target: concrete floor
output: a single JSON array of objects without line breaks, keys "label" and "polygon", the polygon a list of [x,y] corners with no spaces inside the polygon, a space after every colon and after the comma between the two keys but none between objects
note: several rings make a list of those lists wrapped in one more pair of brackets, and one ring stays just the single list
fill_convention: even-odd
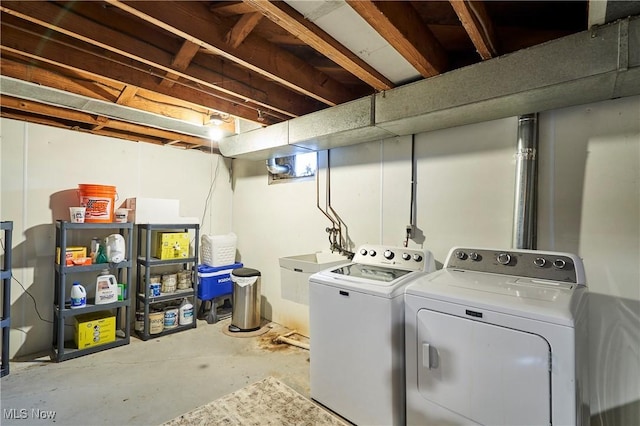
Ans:
[{"label": "concrete floor", "polygon": [[[53,362],[47,357],[25,362],[11,362],[9,375],[0,380],[2,414],[0,425],[11,425],[157,425],[268,376],[272,376],[309,398],[309,351],[295,346],[273,343],[274,338],[291,330],[271,322],[268,333],[255,337],[232,337],[225,334],[222,329],[230,324],[228,318],[213,325],[201,320],[195,329],[144,341],[133,336],[129,345],[58,363]],[[52,413],[54,418],[44,418]]]}]

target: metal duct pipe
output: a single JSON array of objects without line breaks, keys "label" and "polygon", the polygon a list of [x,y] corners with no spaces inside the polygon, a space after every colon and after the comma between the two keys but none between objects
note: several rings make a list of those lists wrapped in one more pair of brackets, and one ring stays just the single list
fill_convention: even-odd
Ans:
[{"label": "metal duct pipe", "polygon": [[284,174],[289,173],[290,169],[290,165],[283,164],[285,165],[277,164],[275,158],[271,158],[266,160],[266,166],[268,171],[273,174]]},{"label": "metal duct pipe", "polygon": [[518,249],[536,249],[537,239],[536,227],[537,223],[537,166],[538,134],[537,130],[538,114],[521,115],[518,120],[518,140],[516,156],[516,175],[514,209],[512,247]]}]

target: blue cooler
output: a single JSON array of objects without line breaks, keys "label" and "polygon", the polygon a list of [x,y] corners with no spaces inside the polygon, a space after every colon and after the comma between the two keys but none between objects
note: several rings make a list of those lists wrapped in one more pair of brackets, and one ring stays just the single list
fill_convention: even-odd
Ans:
[{"label": "blue cooler", "polygon": [[[242,268],[243,264],[239,262],[229,265],[214,267],[202,264],[198,266],[198,275],[199,281],[197,295],[200,302],[197,319],[206,319],[208,323],[214,323],[223,318],[217,315],[218,305],[223,303],[226,305],[232,299],[233,285],[231,278],[231,271],[238,268]],[[229,312],[224,318],[231,315],[230,305]]]}]

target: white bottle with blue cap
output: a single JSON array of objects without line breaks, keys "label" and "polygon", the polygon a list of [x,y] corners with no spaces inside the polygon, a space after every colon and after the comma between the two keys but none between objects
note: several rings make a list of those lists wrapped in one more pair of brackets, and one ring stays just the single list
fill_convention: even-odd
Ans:
[{"label": "white bottle with blue cap", "polygon": [[86,306],[86,291],[84,287],[78,282],[74,282],[70,294],[71,303],[70,305],[71,309],[82,308]]}]

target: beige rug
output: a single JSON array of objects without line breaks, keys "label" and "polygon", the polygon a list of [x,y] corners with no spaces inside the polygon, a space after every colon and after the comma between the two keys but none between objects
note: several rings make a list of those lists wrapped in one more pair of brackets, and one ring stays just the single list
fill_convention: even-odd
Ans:
[{"label": "beige rug", "polygon": [[273,377],[269,377],[180,416],[163,424],[167,426],[188,425],[253,425],[257,426],[266,425],[306,425],[310,426],[323,425],[347,426],[349,424],[298,393]]}]

